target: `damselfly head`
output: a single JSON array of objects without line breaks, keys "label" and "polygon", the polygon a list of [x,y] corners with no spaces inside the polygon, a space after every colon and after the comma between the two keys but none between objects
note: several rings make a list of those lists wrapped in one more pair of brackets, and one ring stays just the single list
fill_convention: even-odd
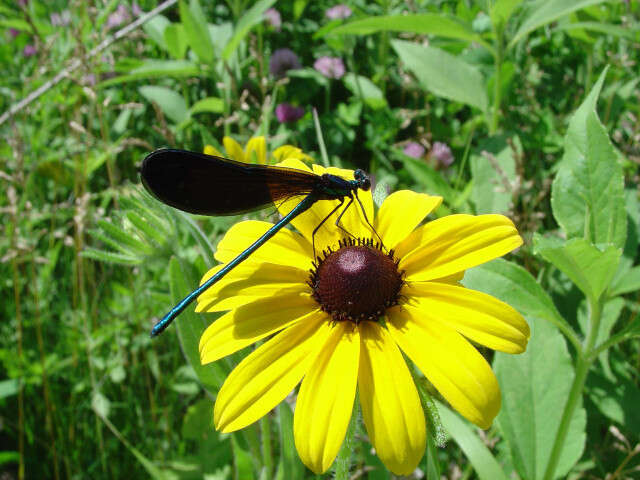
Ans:
[{"label": "damselfly head", "polygon": [[358,182],[359,188],[365,191],[368,191],[371,187],[371,183],[369,178],[366,173],[362,170],[361,169],[357,169],[354,173],[354,179]]}]

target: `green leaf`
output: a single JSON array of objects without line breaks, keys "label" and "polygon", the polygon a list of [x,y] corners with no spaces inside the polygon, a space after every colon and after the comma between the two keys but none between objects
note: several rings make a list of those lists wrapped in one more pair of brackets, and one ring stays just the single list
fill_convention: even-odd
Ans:
[{"label": "green leaf", "polygon": [[164,35],[165,30],[171,23],[165,16],[158,14],[150,19],[141,26],[145,32],[158,46],[164,50],[168,49],[167,48]]},{"label": "green leaf", "polygon": [[164,30],[164,38],[167,49],[172,57],[179,59],[183,59],[188,46],[188,38],[184,26],[181,24],[171,24]]},{"label": "green leaf", "polygon": [[435,47],[423,46],[414,43],[398,40],[392,40],[392,45],[405,65],[416,77],[424,88],[438,96],[446,98],[476,107],[485,112],[488,104],[485,82],[479,70],[457,57]]},{"label": "green leaf", "polygon": [[548,0],[544,1],[532,2],[528,10],[528,15],[525,16],[518,30],[509,43],[509,48],[519,41],[535,29],[548,24],[558,19],[571,13],[589,6],[605,2],[606,0]]},{"label": "green leaf", "polygon": [[522,4],[523,0],[498,0],[490,7],[490,15],[492,23],[497,26],[506,24],[512,14],[519,5]]},{"label": "green leaf", "polygon": [[155,243],[158,245],[163,245],[167,240],[167,235],[166,231],[160,231],[155,225],[157,224],[152,224],[137,212],[132,210],[130,210],[125,213],[127,219],[133,224],[138,231],[139,236]]},{"label": "green leaf", "polygon": [[583,239],[573,239],[566,242],[555,238],[544,237],[534,234],[534,252],[540,255],[559,269],[591,300],[597,300],[609,285],[615,273],[621,254],[621,249],[609,245],[603,251]]},{"label": "green leaf", "polygon": [[597,32],[616,37],[625,38],[634,41],[640,40],[640,31],[637,29],[607,23],[597,22],[568,22],[555,27],[555,30],[564,30],[569,31],[578,29],[582,29]]},{"label": "green leaf", "polygon": [[98,86],[103,88],[128,82],[142,80],[142,79],[159,78],[164,79],[169,77],[173,77],[177,78],[194,76],[200,74],[200,69],[192,62],[184,60],[146,60],[141,66],[131,69],[129,73],[112,78],[101,82]]},{"label": "green leaf", "polygon": [[207,112],[205,113],[222,113],[224,110],[224,102],[221,98],[215,97],[206,97],[196,102],[190,109],[191,114]]},{"label": "green leaf", "polygon": [[305,467],[300,460],[296,450],[293,434],[293,413],[288,403],[284,401],[277,406],[277,414],[280,437],[280,462],[279,469],[282,473],[282,478],[287,479],[296,480],[304,478]]},{"label": "green leaf", "polygon": [[[521,477],[530,480],[542,479],[550,456],[555,437],[574,376],[572,362],[563,337],[551,324],[545,321],[537,321],[532,324],[532,334],[526,352],[520,355],[496,353],[493,366],[502,390],[502,407],[496,420],[507,443],[513,464]],[[564,477],[581,456],[585,443],[586,411],[581,407],[575,410],[556,470],[556,478]]]},{"label": "green leaf", "polygon": [[140,93],[150,102],[155,102],[166,116],[175,123],[180,123],[188,119],[189,115],[186,102],[183,97],[169,88],[158,86],[144,86],[139,88]]},{"label": "green leaf", "polygon": [[213,45],[209,33],[207,23],[198,0],[191,0],[188,7],[185,0],[179,2],[180,17],[185,30],[189,45],[201,62],[202,61],[208,63],[212,62],[214,53]]},{"label": "green leaf", "polygon": [[3,466],[9,463],[17,463],[21,460],[21,456],[19,452],[7,451],[0,451],[0,466]]},{"label": "green leaf", "polygon": [[626,234],[626,218],[624,194],[624,179],[622,169],[604,127],[600,122],[596,113],[596,102],[606,74],[606,68],[590,93],[571,118],[564,143],[564,155],[557,175],[552,184],[551,203],[554,216],[569,238],[574,237],[584,237],[594,244],[611,243],[618,247],[623,247]]},{"label": "green leaf", "polygon": [[[118,248],[124,253],[128,253],[128,252],[140,254],[147,254],[152,252],[152,249],[147,245],[136,238],[130,233],[125,231],[120,227],[113,224],[105,220],[99,220],[97,224],[105,233],[111,237],[120,245]],[[113,246],[113,242],[104,242],[109,244]],[[104,238],[102,235],[100,239]]]},{"label": "green leaf", "polygon": [[15,378],[0,381],[0,399],[2,399],[13,396],[17,394],[20,388],[20,384],[19,379]]},{"label": "green leaf", "polygon": [[406,155],[402,155],[402,160],[407,170],[416,182],[423,187],[426,192],[431,195],[439,195],[444,197],[448,201],[452,201],[455,196],[453,191],[447,182],[440,173],[425,163]]},{"label": "green leaf", "polygon": [[563,318],[558,311],[549,295],[529,272],[517,264],[501,259],[497,259],[469,270],[465,272],[463,283],[466,287],[478,290],[490,294],[512,306],[524,316],[530,319],[539,319],[548,321],[552,323],[564,322]]},{"label": "green leaf", "polygon": [[611,297],[633,292],[640,290],[640,266],[636,266],[626,271],[627,272],[615,278],[610,287],[609,294]]},{"label": "green leaf", "polygon": [[[225,379],[228,372],[225,361],[223,360],[205,365],[201,365],[198,347],[201,335],[212,319],[210,314],[195,314],[193,305],[184,310],[174,322],[178,335],[183,353],[189,364],[193,368],[200,384],[213,395],[217,393]],[[172,257],[169,267],[171,297],[175,303],[181,300],[198,285],[199,278],[190,266],[185,263],[181,263],[176,257]]]},{"label": "green leaf", "polygon": [[387,103],[383,93],[371,80],[366,77],[351,73],[347,73],[343,78],[345,86],[357,97],[369,105],[372,109],[377,109],[386,107]]},{"label": "green leaf", "polygon": [[239,44],[254,26],[262,22],[264,18],[264,12],[274,4],[276,0],[260,0],[253,5],[240,19],[234,28],[234,32],[232,37],[223,50],[222,57],[224,60],[228,60],[235,51]]},{"label": "green leaf", "polygon": [[507,480],[507,476],[500,466],[498,462],[489,450],[483,441],[475,432],[476,427],[452,411],[450,408],[439,402],[436,402],[440,416],[445,428],[461,449],[469,460],[480,480]]},{"label": "green leaf", "polygon": [[514,148],[521,150],[520,142],[518,136],[510,137],[506,135],[500,135],[481,141],[470,158],[473,183],[471,198],[474,203],[477,214],[494,213],[505,213],[513,208],[513,186],[516,176],[515,169]]},{"label": "green leaf", "polygon": [[89,247],[87,247],[82,250],[81,255],[86,258],[90,258],[101,262],[132,266],[142,264],[143,259],[129,255],[115,253],[101,250]]},{"label": "green leaf", "polygon": [[587,394],[594,403],[600,412],[628,432],[640,432],[640,410],[637,405],[640,405],[640,389],[635,382],[631,380],[625,375],[615,375],[615,379],[610,378],[600,373],[596,372],[590,374],[587,380],[586,387]]},{"label": "green leaf", "polygon": [[467,25],[458,19],[443,14],[431,13],[420,14],[377,16],[373,16],[349,22],[336,27],[331,30],[326,34],[330,36],[339,35],[368,35],[384,31],[405,32],[420,34],[430,34],[447,38],[452,38],[482,43],[482,38]]}]

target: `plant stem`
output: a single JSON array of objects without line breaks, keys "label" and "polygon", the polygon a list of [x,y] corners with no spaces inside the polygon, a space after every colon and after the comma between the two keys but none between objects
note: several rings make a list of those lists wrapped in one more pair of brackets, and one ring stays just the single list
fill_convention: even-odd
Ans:
[{"label": "plant stem", "polygon": [[498,128],[500,107],[501,105],[501,75],[503,56],[503,46],[502,31],[500,27],[499,29],[494,29],[495,39],[495,65],[494,88],[494,95],[491,122],[489,128],[489,134],[494,135]]},{"label": "plant stem", "polygon": [[268,415],[264,415],[260,420],[260,424],[262,448],[262,453],[265,477],[268,478],[272,478],[273,464],[271,441],[271,427]]},{"label": "plant stem", "polygon": [[341,448],[335,461],[335,465],[334,480],[348,480],[351,464],[351,459],[354,445],[354,439],[357,422],[359,401],[356,395],[356,397],[349,425]]},{"label": "plant stem", "polygon": [[575,375],[556,436],[545,472],[543,480],[553,480],[554,476],[566,438],[573,415],[581,400],[585,382],[590,367],[593,361],[593,357],[591,354],[595,344],[601,318],[602,308],[601,302],[598,300],[589,299],[590,307],[590,329],[586,342],[585,348],[583,352],[578,352]]}]

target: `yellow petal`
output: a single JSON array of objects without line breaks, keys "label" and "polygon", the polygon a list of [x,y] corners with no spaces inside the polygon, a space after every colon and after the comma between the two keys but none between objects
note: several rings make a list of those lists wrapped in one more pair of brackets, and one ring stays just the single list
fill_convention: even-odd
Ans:
[{"label": "yellow petal", "polygon": [[237,141],[230,137],[226,136],[223,139],[223,144],[227,153],[228,157],[236,161],[245,162],[244,152],[241,145]]},{"label": "yellow petal", "polygon": [[522,240],[511,220],[501,215],[485,215],[475,216],[459,214],[443,217],[428,223],[416,230],[396,247],[396,256],[401,259],[399,268],[406,271],[408,281],[426,281],[448,276],[504,255],[522,244]]},{"label": "yellow petal", "polygon": [[313,359],[312,355],[325,340],[330,330],[320,328],[321,324],[328,321],[327,315],[319,310],[307,316],[301,321],[273,337],[240,362],[227,378],[217,396],[214,409],[214,420],[217,431],[230,432],[243,428],[259,419],[283,400],[301,380]]},{"label": "yellow petal", "polygon": [[245,158],[248,163],[256,163],[264,165],[267,163],[266,152],[266,141],[264,136],[258,136],[250,139],[246,146],[245,154]]},{"label": "yellow petal", "polygon": [[410,373],[400,351],[387,331],[376,323],[366,321],[359,324],[361,342],[360,355],[360,368],[358,382],[362,412],[367,431],[378,456],[388,469],[397,475],[409,475],[414,471],[424,454],[426,438],[425,420],[419,396]]},{"label": "yellow petal", "polygon": [[214,147],[211,145],[205,145],[203,153],[207,155],[215,156],[224,157],[224,155]]},{"label": "yellow petal", "polygon": [[521,353],[525,350],[530,334],[529,326],[522,316],[513,308],[507,304],[489,295],[462,287],[435,282],[415,282],[406,286],[402,294],[409,298],[409,303],[422,313],[424,320],[442,322],[475,342],[493,349],[509,353]]},{"label": "yellow petal", "polygon": [[[215,312],[233,309],[261,298],[275,296],[285,293],[302,293],[309,290],[306,284],[309,278],[309,272],[293,267],[261,262],[253,262],[249,259],[240,264],[198,297],[197,302],[196,312],[208,311]],[[207,272],[203,277],[200,283],[201,285],[225,265],[218,265]]]},{"label": "yellow petal", "polygon": [[389,331],[398,345],[417,366],[449,403],[466,418],[482,428],[488,428],[499,411],[501,402],[499,385],[489,365],[479,352],[465,339],[451,328],[439,322],[430,321],[424,318],[421,310],[406,305],[401,307],[395,307],[387,310],[388,320],[387,324]]},{"label": "yellow petal", "polygon": [[351,322],[339,322],[332,327],[327,324],[323,327],[331,330],[326,342],[320,348],[302,383],[299,393],[294,418],[294,434],[295,442],[300,458],[307,467],[316,473],[322,473],[330,467],[341,446],[351,417],[356,389],[360,344],[358,332]]},{"label": "yellow petal", "polygon": [[300,320],[311,312],[316,311],[318,307],[309,294],[294,294],[266,298],[253,302],[226,313],[215,321],[205,330],[200,339],[199,349],[202,364],[212,362],[243,348]]},{"label": "yellow petal", "polygon": [[[263,262],[289,266],[307,271],[311,266],[313,254],[311,247],[303,237],[285,228],[277,233],[251,255],[248,260],[255,263]],[[274,225],[267,222],[255,221],[251,220],[237,223],[230,228],[218,245],[215,257],[218,261],[226,263],[235,258]]]},{"label": "yellow petal", "polygon": [[428,195],[407,190],[403,190],[392,193],[385,199],[378,213],[376,224],[376,229],[378,233],[383,239],[387,249],[392,249],[409,235],[431,211],[438,207],[442,201],[442,197]]},{"label": "yellow petal", "polygon": [[277,166],[282,166],[290,168],[294,168],[308,172],[312,172],[311,168],[302,162],[299,158],[294,157],[290,157],[281,161]]},{"label": "yellow petal", "polygon": [[279,162],[290,158],[297,159],[303,161],[312,161],[311,157],[303,152],[300,148],[295,147],[291,145],[284,145],[277,148],[273,153],[273,157]]}]

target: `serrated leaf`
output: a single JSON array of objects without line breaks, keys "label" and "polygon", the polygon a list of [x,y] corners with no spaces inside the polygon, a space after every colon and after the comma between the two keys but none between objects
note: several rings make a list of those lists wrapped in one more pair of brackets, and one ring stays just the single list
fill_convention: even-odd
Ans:
[{"label": "serrated leaf", "polygon": [[208,63],[212,62],[214,54],[213,46],[205,17],[198,0],[191,0],[188,6],[185,1],[180,1],[179,4],[180,17],[185,30],[189,45],[194,52],[201,61]]},{"label": "serrated leaf", "polygon": [[[494,358],[493,366],[502,391],[502,407],[496,419],[508,445],[512,461],[521,478],[535,480],[543,478],[574,376],[572,362],[563,336],[547,321],[536,321],[531,325],[532,333],[526,352],[520,355],[511,355],[498,352]],[[580,407],[575,410],[554,477],[562,479],[581,456],[585,443],[586,411]]]},{"label": "serrated leaf", "polygon": [[604,127],[600,122],[596,113],[596,102],[606,74],[606,68],[590,93],[572,117],[564,142],[565,152],[557,175],[552,184],[551,203],[554,216],[569,238],[574,237],[584,237],[594,244],[603,244],[610,243],[621,248],[624,244],[626,233],[626,217],[624,195],[624,179],[622,169]]},{"label": "serrated leaf", "polygon": [[423,46],[413,43],[394,39],[391,44],[404,64],[416,77],[424,88],[436,95],[476,107],[483,111],[487,110],[488,101],[485,82],[479,70],[457,57],[435,47]]},{"label": "serrated leaf", "polygon": [[150,102],[155,102],[166,116],[175,123],[180,123],[186,121],[189,115],[186,102],[183,97],[169,88],[158,86],[144,86],[139,88],[140,93]]},{"label": "serrated leaf", "polygon": [[536,234],[534,238],[534,252],[540,255],[555,266],[571,279],[571,280],[585,295],[589,300],[597,300],[609,285],[615,273],[621,254],[621,249],[608,245],[602,251],[583,239],[573,239],[565,242],[554,238],[546,238]]}]

